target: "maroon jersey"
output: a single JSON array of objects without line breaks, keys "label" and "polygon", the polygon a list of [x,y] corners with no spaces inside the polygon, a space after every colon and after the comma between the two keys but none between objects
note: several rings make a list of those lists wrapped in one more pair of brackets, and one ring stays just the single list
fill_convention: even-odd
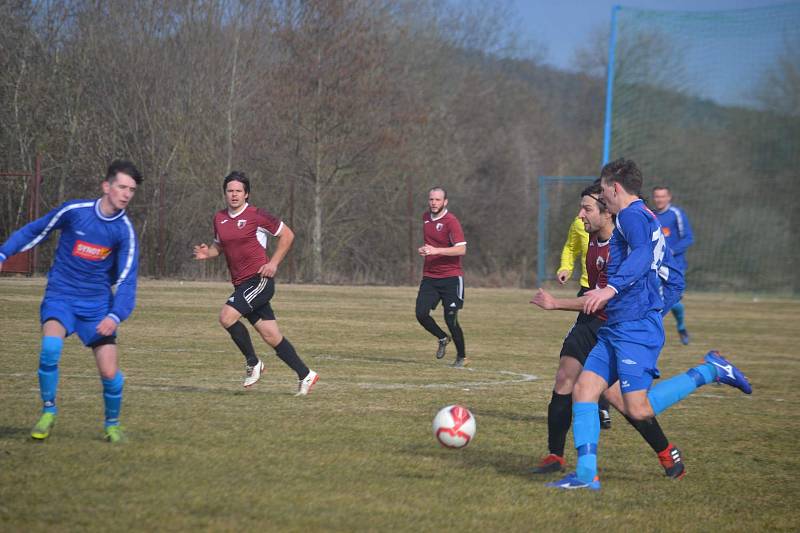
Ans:
[{"label": "maroon jersey", "polygon": [[[460,224],[457,218],[445,209],[436,219],[432,218],[429,211],[423,215],[424,244],[439,248],[443,248],[467,244]],[[425,257],[423,272],[423,277],[440,278],[463,276],[463,271],[461,265],[462,256],[429,255]]]},{"label": "maroon jersey", "polygon": [[[607,286],[608,277],[606,271],[606,266],[608,262],[610,248],[608,245],[610,241],[599,241],[596,235],[590,235],[585,261],[587,269],[588,279],[590,289],[603,288]],[[593,314],[605,321],[607,317],[604,310],[599,310]]]},{"label": "maroon jersey", "polygon": [[248,204],[233,217],[227,209],[219,210],[214,216],[214,225],[215,243],[225,255],[230,272],[233,284],[237,285],[256,275],[261,267],[269,261],[266,251],[269,235],[277,236],[283,228],[282,221],[266,211],[259,209]]}]

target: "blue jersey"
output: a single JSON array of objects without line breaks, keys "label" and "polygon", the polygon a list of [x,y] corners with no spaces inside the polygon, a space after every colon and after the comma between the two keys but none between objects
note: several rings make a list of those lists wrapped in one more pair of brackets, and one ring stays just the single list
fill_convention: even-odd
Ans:
[{"label": "blue jersey", "polygon": [[55,230],[61,231],[54,262],[48,274],[48,282],[45,296],[76,298],[83,300],[112,300],[108,316],[118,323],[126,319],[133,311],[135,304],[138,264],[138,247],[134,229],[124,210],[110,217],[104,216],[100,210],[100,199],[69,201],[16,231],[0,248],[0,261],[4,261],[13,254],[30,249],[42,242]]},{"label": "blue jersey", "polygon": [[662,211],[656,213],[658,220],[662,227],[666,240],[678,267],[685,273],[688,264],[685,257],[685,252],[693,243],[693,232],[688,218],[682,209],[670,205]]},{"label": "blue jersey", "polygon": [[644,319],[651,311],[664,309],[664,303],[660,275],[670,278],[669,267],[661,268],[667,247],[663,233],[656,217],[641,200],[636,200],[618,213],[616,217],[616,226],[610,241],[609,257],[606,269],[608,280],[607,286],[613,288],[617,294],[606,304],[607,324],[611,325],[623,321]]}]

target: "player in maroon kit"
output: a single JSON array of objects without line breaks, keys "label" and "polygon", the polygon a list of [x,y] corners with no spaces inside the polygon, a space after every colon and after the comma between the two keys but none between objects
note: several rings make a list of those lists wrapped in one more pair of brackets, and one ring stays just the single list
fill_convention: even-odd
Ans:
[{"label": "player in maroon kit", "polygon": [[[457,218],[447,210],[448,201],[446,191],[440,187],[435,187],[429,190],[429,210],[423,216],[424,245],[418,249],[419,254],[425,258],[422,278],[416,302],[416,318],[424,328],[438,339],[437,360],[444,357],[447,344],[452,340],[456,344],[457,355],[453,367],[465,367],[468,363],[465,351],[464,335],[458,320],[458,311],[463,307],[464,297],[463,271],[461,267],[461,256],[466,255],[466,241],[460,224]],[[441,299],[443,306],[444,318],[451,335],[445,333],[430,315],[430,311],[436,307]]]},{"label": "player in maroon kit", "polygon": [[[298,356],[293,346],[280,332],[270,302],[275,290],[274,277],[278,267],[291,247],[294,237],[292,230],[279,219],[267,212],[249,205],[250,181],[243,172],[234,171],[224,179],[223,187],[227,208],[216,213],[213,222],[215,235],[214,242],[209,246],[204,243],[194,247],[194,257],[199,260],[210,259],[224,253],[235,289],[220,312],[219,321],[245,356],[246,368],[244,387],[249,388],[259,380],[264,369],[264,364],[256,355],[248,330],[239,320],[243,315],[252,324],[265,342],[274,348],[279,358],[298,374],[298,395],[307,395],[318,380],[317,373],[309,369]],[[278,245],[272,257],[267,256],[266,249],[270,235],[278,238]]]},{"label": "player in maroon kit", "polygon": [[[602,309],[590,315],[582,312],[585,297],[561,299],[555,298],[543,289],[539,289],[531,302],[546,310],[559,310],[580,311],[577,319],[563,342],[556,379],[548,409],[548,440],[549,454],[543,458],[532,473],[541,474],[563,471],[565,463],[564,456],[565,440],[572,421],[572,391],[588,355],[597,341],[597,332],[604,324],[606,317]],[[601,288],[607,286],[606,266],[609,255],[608,243],[614,230],[614,222],[611,214],[601,200],[601,189],[599,181],[582,191],[579,215],[590,237],[585,259],[590,289]],[[645,421],[636,421],[626,415],[619,382],[605,392],[607,399],[637,430],[656,453],[667,476],[680,479],[685,473],[680,451],[669,442],[655,418]]]}]

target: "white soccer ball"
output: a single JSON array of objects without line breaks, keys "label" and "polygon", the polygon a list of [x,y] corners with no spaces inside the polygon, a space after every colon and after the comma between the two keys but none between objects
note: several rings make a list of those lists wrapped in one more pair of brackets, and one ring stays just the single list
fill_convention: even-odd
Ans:
[{"label": "white soccer ball", "polygon": [[476,430],[476,424],[475,419],[471,412],[466,408],[460,405],[450,405],[440,410],[434,418],[432,428],[435,437],[441,445],[450,448],[462,448],[466,446],[473,440]]}]

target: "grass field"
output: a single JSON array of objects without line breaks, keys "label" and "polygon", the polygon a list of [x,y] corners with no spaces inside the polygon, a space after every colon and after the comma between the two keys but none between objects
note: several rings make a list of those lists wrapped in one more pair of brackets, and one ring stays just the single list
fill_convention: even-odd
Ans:
[{"label": "grass field", "polygon": [[[102,442],[102,391],[91,355],[74,337],[67,341],[61,363],[58,424],[48,442],[34,443],[28,436],[40,408],[36,375],[39,348],[38,311],[44,281],[0,278],[0,531],[158,530],[394,531],[751,531],[800,529],[796,506],[800,498],[800,455],[796,452],[800,427],[800,363],[796,342],[800,303],[796,300],[689,294],[685,300],[693,345],[680,346],[669,317],[667,345],[660,359],[661,375],[670,376],[695,364],[709,348],[719,349],[747,372],[755,389],[750,398],[729,387],[707,386],[659,417],[667,434],[683,451],[688,474],[681,482],[667,479],[650,449],[618,414],[600,441],[601,493],[562,493],[542,486],[557,476],[535,478],[526,471],[546,452],[546,410],[561,341],[573,318],[571,313],[542,311],[528,304],[531,291],[469,288],[461,317],[473,366],[455,370],[434,359],[435,342],[414,320],[415,288],[300,286],[279,285],[274,303],[283,331],[321,379],[310,397],[295,398],[296,376],[269,351],[266,376],[251,391],[242,389],[243,359],[215,318],[230,289],[226,283],[142,282],[136,312],[121,330],[120,344],[126,383],[122,417],[130,441],[119,447]],[[430,423],[438,408],[457,402],[468,406],[477,418],[477,438],[464,450],[441,449],[432,437]]]}]

